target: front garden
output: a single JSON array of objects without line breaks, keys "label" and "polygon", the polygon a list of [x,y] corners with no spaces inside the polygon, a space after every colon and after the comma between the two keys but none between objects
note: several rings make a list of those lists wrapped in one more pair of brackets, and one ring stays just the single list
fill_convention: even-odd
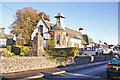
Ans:
[{"label": "front garden", "polygon": [[7,50],[2,53],[2,56],[23,56],[28,53],[31,49],[31,46],[21,46],[15,45],[13,46],[9,45],[8,47],[7,45]]}]

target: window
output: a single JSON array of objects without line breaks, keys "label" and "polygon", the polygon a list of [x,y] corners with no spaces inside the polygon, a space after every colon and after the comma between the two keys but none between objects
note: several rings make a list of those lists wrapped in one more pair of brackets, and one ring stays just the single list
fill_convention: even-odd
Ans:
[{"label": "window", "polygon": [[74,43],[74,47],[76,47],[76,43]]},{"label": "window", "polygon": [[43,33],[43,26],[41,24],[39,27],[40,33]]},{"label": "window", "polygon": [[63,40],[63,47],[65,44],[65,40]]},{"label": "window", "polygon": [[69,41],[70,41],[69,37],[68,40]]},{"label": "window", "polygon": [[44,30],[40,29],[40,33],[43,33],[43,31]]},{"label": "window", "polygon": [[68,33],[65,35],[68,36]]},{"label": "window", "polygon": [[60,39],[60,35],[58,34],[56,34],[56,39]]},{"label": "window", "polygon": [[65,35],[63,35],[63,39],[65,39]]},{"label": "window", "polygon": [[60,19],[58,17],[58,23],[60,23]]},{"label": "window", "polygon": [[79,43],[78,42],[77,47],[79,47]]},{"label": "window", "polygon": [[60,46],[60,34],[56,34],[56,46]]},{"label": "window", "polygon": [[60,46],[60,40],[57,40],[56,43],[57,46]]},{"label": "window", "polygon": [[63,35],[63,46],[65,46],[65,35]]},{"label": "window", "polygon": [[112,59],[111,63],[114,64],[120,64],[120,59]]},{"label": "window", "polygon": [[67,43],[67,47],[70,47],[69,42]]},{"label": "window", "polygon": [[53,35],[51,35],[51,39],[53,39]]}]

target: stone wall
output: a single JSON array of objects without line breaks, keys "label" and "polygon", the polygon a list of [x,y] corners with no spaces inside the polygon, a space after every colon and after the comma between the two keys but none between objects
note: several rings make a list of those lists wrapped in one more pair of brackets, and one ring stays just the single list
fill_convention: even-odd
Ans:
[{"label": "stone wall", "polygon": [[64,65],[64,66],[69,64],[73,64],[74,62],[73,58],[68,58],[68,60],[64,62],[52,62],[44,57],[22,57],[16,56],[14,57],[1,57],[2,62],[1,63],[1,67],[2,65],[1,69],[1,73],[9,73],[23,71],[32,70],[43,69],[47,68],[51,68],[59,66]]},{"label": "stone wall", "polygon": [[6,48],[0,48],[0,52],[2,52],[6,50]]},{"label": "stone wall", "polygon": [[94,58],[93,62],[104,61],[105,61],[105,56],[94,56]]},{"label": "stone wall", "polygon": [[91,61],[91,57],[89,56],[82,56],[74,58],[74,64],[81,64],[90,63]]},{"label": "stone wall", "polygon": [[82,56],[74,58],[72,57],[68,58],[66,61],[62,62],[52,62],[44,57],[39,57],[41,56],[37,57],[38,56],[31,57],[25,56],[27,57],[21,57],[17,56],[11,57],[3,57],[2,55],[1,60],[2,60],[1,63],[1,73],[8,73],[17,72],[31,70],[35,70],[49,68],[53,68],[59,66],[64,66],[72,64],[79,64],[77,65],[82,64],[84,64],[89,63],[93,61],[95,62],[99,61],[103,61],[112,59],[112,56],[106,55],[108,56],[91,56],[93,57],[89,56]]},{"label": "stone wall", "polygon": [[105,57],[106,62],[108,60],[110,60],[114,57],[111,55],[104,55]]}]

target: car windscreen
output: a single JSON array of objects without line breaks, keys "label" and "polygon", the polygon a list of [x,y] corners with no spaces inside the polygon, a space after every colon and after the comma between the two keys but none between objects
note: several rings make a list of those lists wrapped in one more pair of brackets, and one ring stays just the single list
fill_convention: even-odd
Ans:
[{"label": "car windscreen", "polygon": [[115,58],[117,59],[112,59],[110,63],[113,64],[120,64],[120,58]]}]

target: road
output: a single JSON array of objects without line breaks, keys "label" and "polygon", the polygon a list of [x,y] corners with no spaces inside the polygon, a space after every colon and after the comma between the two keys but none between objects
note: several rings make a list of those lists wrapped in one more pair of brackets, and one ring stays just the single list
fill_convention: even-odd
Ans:
[{"label": "road", "polygon": [[83,69],[72,71],[68,72],[64,74],[55,75],[47,76],[44,77],[39,80],[120,80],[120,78],[116,78],[112,79],[107,78],[106,73],[106,64],[104,64],[102,65],[96,66]]}]

